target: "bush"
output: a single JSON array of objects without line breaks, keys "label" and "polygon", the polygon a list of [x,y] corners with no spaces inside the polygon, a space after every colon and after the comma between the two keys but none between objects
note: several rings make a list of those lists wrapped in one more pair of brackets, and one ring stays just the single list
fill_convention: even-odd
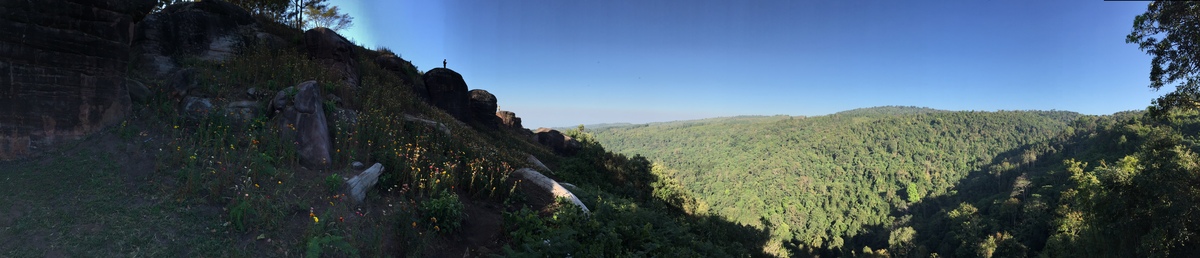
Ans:
[{"label": "bush", "polygon": [[456,230],[460,227],[463,216],[464,205],[459,200],[456,194],[443,191],[437,197],[425,200],[421,203],[420,208],[428,218],[429,224],[435,231],[442,232],[452,232]]}]

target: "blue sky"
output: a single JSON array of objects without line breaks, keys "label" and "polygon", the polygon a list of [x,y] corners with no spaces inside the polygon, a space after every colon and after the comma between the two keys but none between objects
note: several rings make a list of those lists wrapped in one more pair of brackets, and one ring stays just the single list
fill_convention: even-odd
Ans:
[{"label": "blue sky", "polygon": [[1152,99],[1173,89],[1156,92],[1147,87],[1150,57],[1124,41],[1134,17],[1146,10],[1147,2],[1069,1],[869,1],[481,1],[331,0],[355,18],[353,27],[342,34],[367,48],[387,47],[424,70],[441,66],[442,59],[463,76],[470,88],[486,89],[498,97],[500,109],[515,111],[529,128],[613,122],[639,123],[740,115],[822,115],[855,108],[889,105],[921,106],[951,110],[1069,110],[1093,115],[1148,107]]}]

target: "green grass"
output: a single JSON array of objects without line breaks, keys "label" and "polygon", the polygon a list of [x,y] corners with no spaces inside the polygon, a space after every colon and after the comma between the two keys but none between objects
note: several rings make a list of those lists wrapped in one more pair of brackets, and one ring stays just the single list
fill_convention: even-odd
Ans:
[{"label": "green grass", "polygon": [[118,173],[119,169],[108,153],[83,151],[58,155],[40,162],[33,160],[0,164],[6,172],[0,182],[0,217],[0,256],[11,257],[65,256],[84,257],[111,257],[214,256],[236,255],[236,251],[227,249],[231,241],[220,232],[222,226],[203,210],[171,201],[167,196],[154,193],[152,189],[128,184]]}]

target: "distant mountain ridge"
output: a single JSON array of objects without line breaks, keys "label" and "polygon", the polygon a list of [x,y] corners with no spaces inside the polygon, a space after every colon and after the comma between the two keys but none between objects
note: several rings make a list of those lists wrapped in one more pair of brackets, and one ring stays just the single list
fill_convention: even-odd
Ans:
[{"label": "distant mountain ridge", "polygon": [[948,110],[943,110],[925,107],[911,106],[894,106],[891,105],[887,106],[881,106],[864,108],[860,108],[837,112],[833,115],[845,115],[849,116],[856,115],[891,115],[916,114],[946,112],[953,112]]}]

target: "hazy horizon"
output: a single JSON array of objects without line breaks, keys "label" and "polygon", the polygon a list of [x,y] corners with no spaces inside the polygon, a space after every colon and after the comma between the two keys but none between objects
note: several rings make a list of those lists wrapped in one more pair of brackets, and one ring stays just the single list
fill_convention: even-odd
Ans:
[{"label": "hazy horizon", "polygon": [[1143,109],[1157,96],[1174,90],[1153,91],[1147,88],[1150,58],[1134,45],[1123,42],[1136,15],[1145,11],[1147,2],[1069,1],[970,1],[960,2],[792,1],[746,2],[702,1],[644,3],[629,1],[607,2],[568,2],[546,1],[491,2],[352,1],[333,0],[355,19],[353,28],[341,33],[367,48],[388,47],[424,71],[441,65],[446,58],[448,67],[462,74],[471,89],[486,89],[498,97],[500,109],[516,112],[528,128],[621,122],[636,123],[685,120],[725,116],[777,114],[815,116],[858,108],[894,105],[953,110],[1064,110],[1096,115]]},{"label": "hazy horizon", "polygon": [[552,128],[572,128],[581,125],[589,126],[590,125],[617,124],[645,124],[671,122],[688,121],[702,120],[719,118],[742,117],[763,117],[780,116],[803,117],[815,117],[829,115],[852,110],[885,107],[892,107],[899,106],[908,107],[929,108],[937,110],[953,112],[967,112],[971,111],[982,112],[1021,111],[1061,111],[1074,112],[1085,115],[1099,115],[1097,116],[1112,115],[1115,113],[1129,111],[1142,111],[1146,109],[1137,109],[1121,110],[1109,113],[1095,114],[1084,113],[1072,110],[1050,109],[1030,109],[1016,110],[1008,109],[986,110],[954,110],[920,106],[886,105],[880,106],[862,107],[836,111],[823,114],[805,115],[783,114],[753,114],[725,115],[705,117],[690,118],[661,120],[646,120],[638,122],[618,121],[590,123],[563,125],[541,126],[526,126],[527,128],[534,129],[541,127]]}]

